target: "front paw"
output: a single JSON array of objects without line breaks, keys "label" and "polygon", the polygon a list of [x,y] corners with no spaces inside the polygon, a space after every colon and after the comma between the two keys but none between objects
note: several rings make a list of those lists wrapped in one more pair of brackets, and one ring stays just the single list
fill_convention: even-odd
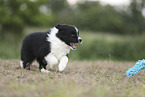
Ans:
[{"label": "front paw", "polygon": [[49,73],[50,71],[44,69],[44,68],[40,70],[42,71],[40,72],[45,73]]},{"label": "front paw", "polygon": [[66,66],[59,66],[59,72],[63,72]]},{"label": "front paw", "polygon": [[58,67],[59,67],[59,71],[61,72],[65,69],[68,62],[68,57],[67,56],[63,56],[61,59]]}]

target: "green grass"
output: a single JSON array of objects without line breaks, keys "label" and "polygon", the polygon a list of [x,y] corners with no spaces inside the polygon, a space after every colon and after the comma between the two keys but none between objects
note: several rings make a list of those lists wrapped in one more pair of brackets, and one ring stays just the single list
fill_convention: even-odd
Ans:
[{"label": "green grass", "polygon": [[55,71],[51,71],[50,73],[46,74],[40,73],[38,69],[38,64],[34,62],[31,68],[31,71],[25,70],[23,72],[23,76],[21,76],[21,71],[19,65],[19,61],[17,60],[0,60],[0,88],[1,94],[0,92],[0,97],[144,97],[145,93],[145,71],[143,70],[137,74],[130,78],[127,78],[125,74],[126,70],[127,70],[135,64],[135,62],[123,62],[101,61],[70,61],[68,64],[66,69],[62,73]]},{"label": "green grass", "polygon": [[78,50],[71,53],[71,57],[74,59],[85,60],[98,60],[103,59],[107,60],[111,59],[114,60],[118,60],[135,61],[139,59],[143,59],[145,57],[144,53],[145,53],[144,47],[145,49],[145,35],[131,36],[124,36],[112,34],[95,33],[89,32],[83,32],[85,33],[80,33],[80,37],[81,36],[83,40],[83,44],[82,45],[78,45]]},{"label": "green grass", "polygon": [[0,58],[3,59],[18,59],[20,56],[20,51],[22,39],[20,38],[23,36],[17,36],[10,34],[9,34],[5,36],[4,37],[0,36]]},{"label": "green grass", "polygon": [[[108,33],[109,34],[91,32],[81,31],[80,32],[80,36],[83,40],[83,44],[79,45],[78,43],[77,48],[77,50],[73,51],[71,50],[69,57],[71,57],[72,60],[107,60],[117,60],[133,61],[137,61],[137,60],[145,58],[145,49],[144,51],[145,45],[145,35],[131,36],[124,36],[112,34]],[[20,51],[23,38],[28,34],[32,32],[41,31],[46,31],[50,29],[48,28],[33,28],[29,27],[24,30],[24,34],[22,35],[14,35],[9,33],[9,34],[4,37],[0,36],[0,58],[3,59],[19,59],[20,57]]]}]

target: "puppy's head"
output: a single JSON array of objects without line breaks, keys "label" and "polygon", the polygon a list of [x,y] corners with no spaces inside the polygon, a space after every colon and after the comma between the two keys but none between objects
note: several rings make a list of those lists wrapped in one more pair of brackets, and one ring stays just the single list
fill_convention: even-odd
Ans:
[{"label": "puppy's head", "polygon": [[82,43],[82,40],[79,36],[79,31],[78,30],[75,26],[71,25],[59,24],[55,26],[59,31],[58,32],[56,35],[59,39],[63,41],[68,45],[72,48],[70,49],[76,49],[76,44],[78,43]]}]

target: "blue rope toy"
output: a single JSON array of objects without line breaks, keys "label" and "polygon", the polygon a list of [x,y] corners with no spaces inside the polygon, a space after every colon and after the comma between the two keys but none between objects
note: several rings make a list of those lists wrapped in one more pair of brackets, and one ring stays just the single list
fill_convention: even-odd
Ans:
[{"label": "blue rope toy", "polygon": [[133,76],[139,72],[143,69],[145,69],[145,59],[141,60],[138,60],[135,65],[131,68],[129,68],[126,72],[126,76],[129,77]]}]

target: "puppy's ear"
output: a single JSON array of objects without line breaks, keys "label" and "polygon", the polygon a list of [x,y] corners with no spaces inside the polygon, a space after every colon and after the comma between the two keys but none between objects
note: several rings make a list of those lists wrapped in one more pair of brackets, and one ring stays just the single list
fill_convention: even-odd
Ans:
[{"label": "puppy's ear", "polygon": [[55,27],[58,29],[60,29],[62,25],[61,24],[57,24]]}]

